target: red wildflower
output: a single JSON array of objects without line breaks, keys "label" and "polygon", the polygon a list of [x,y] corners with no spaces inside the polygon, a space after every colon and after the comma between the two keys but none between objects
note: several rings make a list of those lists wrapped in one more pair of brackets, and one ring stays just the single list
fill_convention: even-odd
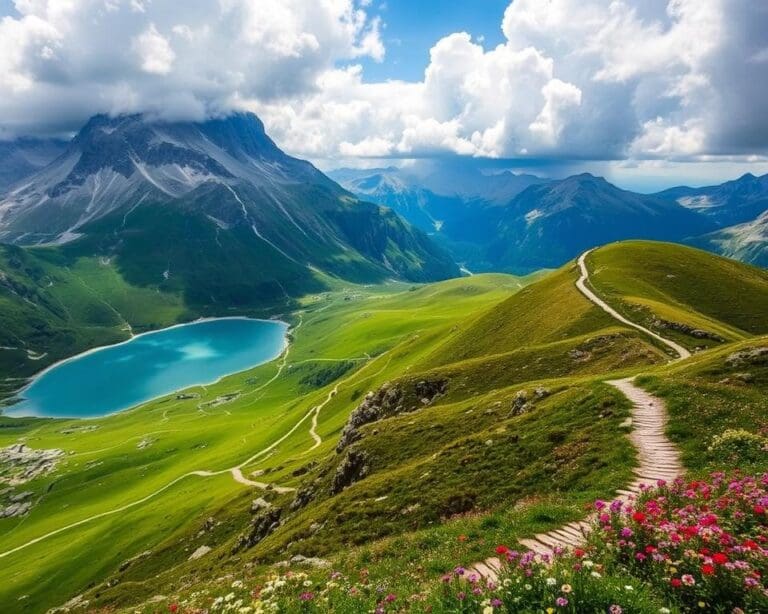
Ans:
[{"label": "red wildflower", "polygon": [[728,556],[723,553],[715,553],[712,557],[713,562],[719,565],[722,565],[728,562]]},{"label": "red wildflower", "polygon": [[684,537],[690,538],[695,537],[698,533],[698,527],[694,525],[682,527],[681,532],[686,536]]},{"label": "red wildflower", "polygon": [[174,613],[178,611],[178,604],[174,603],[172,603],[168,605],[169,612]]},{"label": "red wildflower", "polygon": [[758,544],[754,541],[750,539],[748,539],[743,542],[743,547],[748,549],[751,550],[756,550],[759,548]]},{"label": "red wildflower", "polygon": [[703,564],[701,567],[701,571],[703,575],[712,575],[715,573],[715,569],[713,565],[709,564]]},{"label": "red wildflower", "polygon": [[632,519],[636,522],[641,523],[645,521],[647,517],[644,513],[639,511],[635,511],[632,515]]},{"label": "red wildflower", "polygon": [[580,558],[584,557],[585,553],[585,551],[584,550],[580,548],[576,548],[573,553],[576,558]]},{"label": "red wildflower", "polygon": [[506,555],[510,550],[507,546],[503,545],[500,545],[496,547],[495,552],[500,555]]},{"label": "red wildflower", "polygon": [[765,513],[766,509],[764,506],[760,505],[755,505],[753,509],[754,513],[758,515],[766,514]]},{"label": "red wildflower", "polygon": [[678,578],[672,578],[670,581],[671,586],[677,588],[679,588],[680,587],[682,583],[680,579]]}]

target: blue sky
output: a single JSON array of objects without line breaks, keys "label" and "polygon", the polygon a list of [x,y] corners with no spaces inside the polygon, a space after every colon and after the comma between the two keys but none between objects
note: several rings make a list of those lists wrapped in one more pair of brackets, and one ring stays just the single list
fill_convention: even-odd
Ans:
[{"label": "blue sky", "polygon": [[466,31],[475,38],[482,37],[487,45],[495,46],[504,40],[500,25],[504,11],[509,4],[509,0],[386,0],[386,2],[374,2],[371,6],[382,18],[385,24],[382,36],[387,52],[385,61],[380,63],[369,60],[364,61],[366,81],[377,81],[396,79],[415,81],[422,79],[425,67],[429,64],[429,51],[436,41],[454,32]]}]

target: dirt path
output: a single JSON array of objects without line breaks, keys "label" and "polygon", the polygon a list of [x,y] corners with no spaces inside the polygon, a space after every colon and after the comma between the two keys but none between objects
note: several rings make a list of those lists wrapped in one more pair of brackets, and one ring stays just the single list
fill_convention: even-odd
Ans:
[{"label": "dirt path", "polygon": [[589,250],[581,255],[578,260],[581,275],[576,284],[577,288],[586,296],[586,298],[609,314],[615,319],[648,335],[675,351],[681,360],[690,357],[691,353],[685,348],[679,344],[671,340],[667,339],[652,331],[638,324],[631,321],[623,316],[601,299],[586,285],[589,278],[589,273],[585,263],[585,259],[592,250]]},{"label": "dirt path", "polygon": [[[638,465],[633,471],[635,479],[624,488],[617,490],[616,498],[626,501],[641,492],[641,485],[651,485],[660,480],[670,481],[684,472],[678,450],[665,434],[667,415],[665,402],[633,384],[633,378],[605,382],[617,389],[632,402],[632,432],[628,437],[638,452]],[[518,540],[521,545],[537,553],[551,554],[554,548],[567,548],[583,544],[590,526],[591,517],[580,522],[573,522],[546,533],[538,534],[532,538]],[[680,345],[628,320],[608,305],[586,286],[589,275],[585,262],[587,251],[577,260],[582,275],[576,283],[579,290],[591,301],[619,321],[651,336],[675,351],[681,360],[691,356],[690,352]],[[473,566],[474,571],[487,578],[496,578],[500,567],[499,559],[494,557]]]},{"label": "dirt path", "polygon": [[[671,481],[684,472],[677,449],[666,437],[664,433],[667,417],[666,408],[663,401],[633,384],[632,378],[605,382],[621,391],[633,404],[632,417],[633,430],[629,436],[638,453],[638,466],[633,470],[634,480],[624,488],[617,490],[615,498],[625,501],[641,492],[641,485],[653,485],[659,480]],[[518,540],[523,547],[538,553],[551,554],[555,547],[566,548],[584,544],[591,518],[578,522],[573,522],[546,533],[538,534],[532,538]],[[474,566],[474,570],[484,577],[495,578],[500,566],[500,560],[494,557]]]}]

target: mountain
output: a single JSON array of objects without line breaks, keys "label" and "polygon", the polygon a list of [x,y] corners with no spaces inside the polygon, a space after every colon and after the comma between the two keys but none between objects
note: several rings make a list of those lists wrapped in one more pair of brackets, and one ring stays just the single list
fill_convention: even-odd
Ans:
[{"label": "mountain", "polygon": [[713,220],[720,228],[752,221],[768,209],[768,174],[758,177],[748,172],[740,178],[717,185],[698,188],[684,187],[675,187],[656,194],[660,198],[672,200],[685,207],[699,212]]},{"label": "mountain", "polygon": [[56,139],[45,139],[23,138],[10,141],[0,141],[0,196],[10,186],[40,170],[56,158],[66,149],[67,142]]},{"label": "mountain", "polygon": [[360,201],[307,162],[285,155],[267,135],[259,118],[248,112],[202,122],[161,122],[142,115],[94,116],[53,162],[10,189],[0,203],[0,240],[21,245],[58,245],[67,257],[97,256],[113,260],[129,283],[142,286],[155,285],[161,290],[184,291],[190,304],[233,306],[263,304],[321,289],[317,271],[355,281],[378,281],[393,276],[415,281],[449,278],[458,272],[448,256],[391,211]]},{"label": "mountain", "polygon": [[692,237],[688,243],[726,256],[761,266],[768,266],[768,174],[758,177],[749,172],[738,179],[718,185],[699,188],[677,187],[658,193],[658,197],[672,200],[711,219],[722,229],[699,237]]},{"label": "mountain", "polygon": [[725,256],[768,268],[768,208],[754,220],[726,228],[715,232],[691,239],[689,243],[698,247],[721,254]]},{"label": "mountain", "polygon": [[459,262],[472,271],[500,271],[524,273],[541,268],[556,268],[588,248],[614,241],[628,239],[650,239],[681,242],[714,231],[727,219],[751,219],[751,214],[765,210],[768,179],[747,175],[738,180],[710,188],[676,188],[654,195],[643,195],[620,189],[601,178],[583,174],[560,180],[548,180],[529,175],[517,175],[509,172],[487,175],[469,170],[461,171],[455,166],[432,165],[428,171],[393,168],[361,169],[340,169],[330,174],[359,197],[391,207],[411,223],[426,232]]},{"label": "mountain", "polygon": [[661,198],[672,200],[685,207],[707,216],[720,227],[731,226],[753,220],[768,208],[768,174],[758,178],[750,172],[736,179],[721,184],[699,188],[692,188],[684,186],[668,189],[655,195]]},{"label": "mountain", "polygon": [[527,188],[504,207],[496,237],[488,246],[488,259],[497,269],[515,272],[526,272],[542,268],[556,267],[592,247],[624,239],[649,239],[669,241],[680,241],[686,237],[703,234],[714,229],[715,224],[703,216],[672,201],[622,190],[603,179],[589,174],[582,174],[559,181]]},{"label": "mountain", "polygon": [[411,167],[393,167],[366,169],[343,168],[329,171],[329,176],[354,193],[359,189],[363,194],[384,195],[403,193],[410,190],[423,191],[440,197],[459,198],[465,201],[482,201],[491,204],[503,204],[530,185],[544,183],[549,181],[531,174],[515,173],[507,170],[499,172],[484,172],[473,166],[462,161],[456,162],[425,161]]},{"label": "mountain", "polygon": [[527,187],[548,181],[531,175],[508,172],[485,174],[473,168],[450,164],[430,163],[411,169],[402,169],[394,167],[371,169],[339,169],[328,173],[347,189],[361,198],[390,207],[410,223],[427,233],[457,260],[471,270],[491,270],[492,264],[486,261],[482,246],[494,235],[500,218],[500,208]]}]

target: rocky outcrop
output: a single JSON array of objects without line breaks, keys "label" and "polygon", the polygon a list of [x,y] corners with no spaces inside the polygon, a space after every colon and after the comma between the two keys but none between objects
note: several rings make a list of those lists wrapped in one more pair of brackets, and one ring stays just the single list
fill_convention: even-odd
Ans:
[{"label": "rocky outcrop", "polygon": [[331,563],[327,560],[316,557],[308,557],[298,554],[291,557],[290,562],[291,565],[302,565],[322,569],[331,567]]},{"label": "rocky outcrop", "polygon": [[127,570],[129,567],[135,563],[145,559],[152,555],[152,551],[146,550],[125,561],[119,566],[118,571],[121,573]]},{"label": "rocky outcrop", "polygon": [[722,343],[726,341],[723,337],[715,333],[693,327],[683,323],[673,322],[657,318],[652,321],[651,326],[656,329],[677,331],[697,339],[707,339]]},{"label": "rocky outcrop", "polygon": [[239,536],[235,545],[232,550],[233,554],[241,550],[253,547],[276,530],[280,526],[280,522],[282,514],[282,508],[270,505],[255,514],[247,531]]},{"label": "rocky outcrop", "polygon": [[423,379],[410,386],[403,383],[385,383],[377,392],[369,391],[362,402],[351,414],[343,430],[336,449],[337,453],[341,453],[348,446],[361,438],[360,427],[373,422],[402,413],[414,411],[421,407],[429,405],[437,398],[446,393],[448,386],[448,381],[444,379]]},{"label": "rocky outcrop", "polygon": [[29,512],[32,506],[32,501],[25,501],[12,503],[5,507],[0,507],[0,518],[11,518],[24,516]]},{"label": "rocky outcrop", "polygon": [[403,395],[402,390],[396,386],[386,383],[377,392],[369,391],[364,399],[351,414],[343,430],[335,452],[340,453],[351,444],[360,439],[359,427],[377,421],[388,415],[394,415],[405,410],[401,403]]},{"label": "rocky outcrop", "polygon": [[263,510],[270,509],[273,505],[264,499],[264,498],[260,497],[253,500],[251,506],[250,510],[251,514],[257,513]]},{"label": "rocky outcrop", "polygon": [[521,390],[517,392],[512,402],[512,405],[509,414],[510,417],[518,416],[528,412],[534,407],[535,403],[545,398],[551,394],[549,390],[542,387],[538,387],[533,392],[529,392],[526,390]]},{"label": "rocky outcrop", "polygon": [[369,461],[367,454],[360,450],[354,449],[350,449],[342,461],[338,466],[332,480],[331,489],[331,495],[337,494],[349,486],[365,477],[370,472]]},{"label": "rocky outcrop", "polygon": [[746,365],[764,364],[768,364],[768,347],[756,347],[735,352],[729,355],[726,359],[726,364],[731,367],[738,367]]},{"label": "rocky outcrop", "polygon": [[294,511],[298,510],[308,505],[317,495],[316,483],[307,484],[298,489],[294,499],[290,505],[290,510]]},{"label": "rocky outcrop", "polygon": [[71,599],[61,606],[50,609],[45,614],[67,614],[71,612],[83,612],[88,607],[89,601],[84,599],[82,594]]},{"label": "rocky outcrop", "polygon": [[206,545],[201,545],[189,556],[188,560],[196,560],[206,555],[211,552],[212,548]]},{"label": "rocky outcrop", "polygon": [[30,448],[25,444],[19,443],[0,449],[0,481],[13,485],[22,484],[48,473],[54,469],[57,463],[65,453],[59,449],[41,449],[37,450]]}]

